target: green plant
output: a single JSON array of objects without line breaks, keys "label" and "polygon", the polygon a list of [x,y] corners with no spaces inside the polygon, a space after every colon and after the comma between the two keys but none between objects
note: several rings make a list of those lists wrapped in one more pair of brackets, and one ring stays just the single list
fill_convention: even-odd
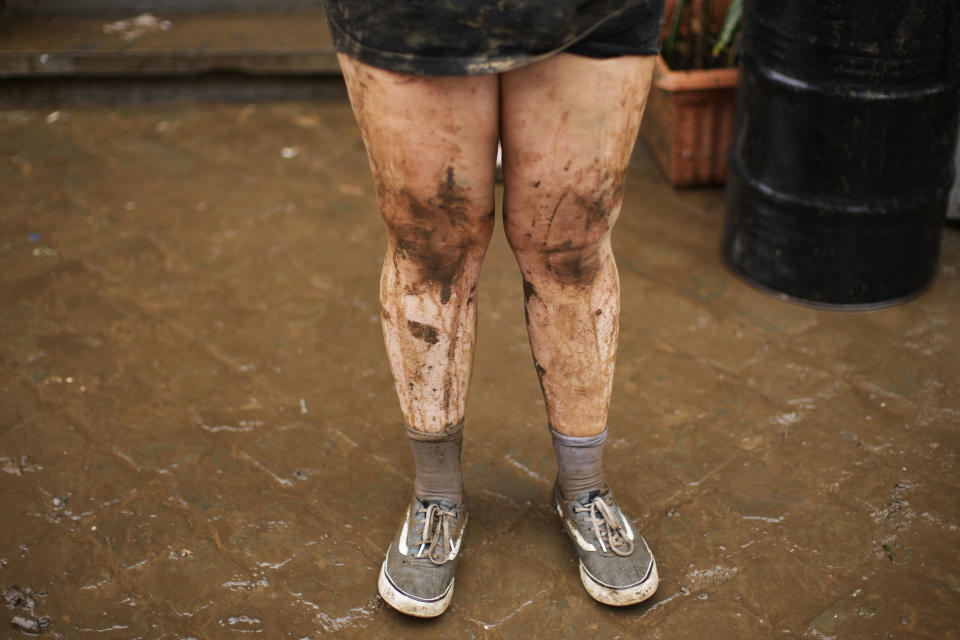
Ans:
[{"label": "green plant", "polygon": [[663,44],[663,57],[672,68],[703,68],[733,65],[736,59],[739,42],[739,30],[742,22],[743,0],[731,0],[719,30],[713,30],[712,25],[711,0],[676,0],[670,15],[668,32]]},{"label": "green plant", "polygon": [[723,52],[725,48],[728,52],[727,59],[727,66],[732,65],[735,59],[739,46],[739,32],[742,21],[743,0],[732,0],[727,12],[719,35],[711,53],[715,57],[719,57]]}]

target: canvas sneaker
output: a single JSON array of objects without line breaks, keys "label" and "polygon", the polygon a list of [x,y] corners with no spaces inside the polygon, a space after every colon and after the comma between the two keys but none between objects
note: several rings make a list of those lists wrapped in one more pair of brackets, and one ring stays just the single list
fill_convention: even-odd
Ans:
[{"label": "canvas sneaker", "polygon": [[450,604],[454,586],[454,576],[467,517],[465,509],[448,501],[422,501],[414,497],[407,509],[398,532],[391,543],[379,574],[378,589],[383,599],[394,608],[408,615],[427,618],[441,615]]},{"label": "canvas sneaker", "polygon": [[608,605],[623,606],[638,603],[650,597],[656,591],[659,581],[656,564],[647,543],[641,535],[635,532],[629,520],[621,511],[608,487],[584,493],[573,500],[565,500],[555,485],[554,490],[555,506],[566,532],[575,545],[580,559],[579,567],[581,580],[588,593],[595,599]]}]

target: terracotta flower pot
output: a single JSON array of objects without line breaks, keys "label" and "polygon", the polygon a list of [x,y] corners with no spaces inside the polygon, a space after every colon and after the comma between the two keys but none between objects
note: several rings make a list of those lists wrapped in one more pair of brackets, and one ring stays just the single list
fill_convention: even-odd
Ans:
[{"label": "terracotta flower pot", "polygon": [[672,71],[658,55],[651,89],[641,129],[642,137],[670,182],[676,187],[686,187],[723,184],[727,170],[726,153],[732,138],[736,87],[738,75],[737,68],[729,68],[683,71]]}]

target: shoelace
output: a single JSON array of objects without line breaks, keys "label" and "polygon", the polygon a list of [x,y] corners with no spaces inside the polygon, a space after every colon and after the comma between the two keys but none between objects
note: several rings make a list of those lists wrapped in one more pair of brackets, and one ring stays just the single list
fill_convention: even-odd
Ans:
[{"label": "shoelace", "polygon": [[441,565],[448,562],[450,558],[445,547],[448,542],[452,552],[454,542],[450,535],[451,521],[456,519],[458,515],[455,511],[443,509],[437,504],[431,504],[426,508],[418,508],[416,514],[425,514],[422,534],[420,542],[420,547],[415,557],[422,558],[425,550],[429,559],[436,565]]},{"label": "shoelace", "polygon": [[632,554],[634,548],[633,541],[626,537],[623,532],[623,528],[620,520],[613,511],[611,507],[599,494],[587,506],[575,506],[574,511],[579,512],[585,512],[589,513],[588,521],[592,523],[594,533],[605,553],[608,547],[618,556],[628,556]]}]

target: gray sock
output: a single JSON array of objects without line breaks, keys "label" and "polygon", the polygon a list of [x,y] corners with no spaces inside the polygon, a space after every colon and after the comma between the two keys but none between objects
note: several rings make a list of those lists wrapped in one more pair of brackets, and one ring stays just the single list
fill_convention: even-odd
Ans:
[{"label": "gray sock", "polygon": [[463,435],[463,420],[437,434],[426,433],[407,427],[407,433],[410,440],[414,458],[416,471],[414,489],[416,497],[421,500],[447,500],[457,505],[463,504],[463,483],[460,463]]},{"label": "gray sock", "polygon": [[601,489],[605,486],[602,467],[603,447],[607,434],[607,428],[599,434],[588,436],[568,436],[560,433],[549,427],[553,441],[558,468],[557,484],[561,493],[565,500],[572,500],[586,492]]}]

